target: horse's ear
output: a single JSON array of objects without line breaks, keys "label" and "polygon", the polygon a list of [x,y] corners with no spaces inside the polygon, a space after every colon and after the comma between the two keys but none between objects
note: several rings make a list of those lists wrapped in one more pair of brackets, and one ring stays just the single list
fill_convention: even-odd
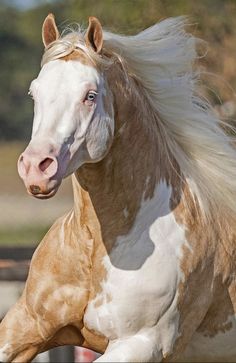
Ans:
[{"label": "horse's ear", "polygon": [[45,19],[42,28],[42,38],[44,46],[46,47],[51,43],[59,38],[59,32],[57,26],[55,22],[55,18],[53,14],[51,12]]},{"label": "horse's ear", "polygon": [[89,17],[89,25],[85,35],[85,39],[86,45],[93,48],[95,52],[100,53],[102,49],[103,43],[103,34],[102,27],[100,23],[96,17]]}]

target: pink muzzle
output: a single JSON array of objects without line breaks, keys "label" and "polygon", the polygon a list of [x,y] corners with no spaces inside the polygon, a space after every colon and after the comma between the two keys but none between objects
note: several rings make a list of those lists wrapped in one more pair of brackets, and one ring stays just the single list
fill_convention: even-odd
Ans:
[{"label": "pink muzzle", "polygon": [[61,182],[58,177],[58,162],[56,157],[52,151],[45,153],[38,149],[39,150],[34,149],[29,145],[26,149],[20,156],[18,160],[18,171],[20,176],[23,180],[29,194],[41,198],[46,198],[50,197],[55,194]]}]

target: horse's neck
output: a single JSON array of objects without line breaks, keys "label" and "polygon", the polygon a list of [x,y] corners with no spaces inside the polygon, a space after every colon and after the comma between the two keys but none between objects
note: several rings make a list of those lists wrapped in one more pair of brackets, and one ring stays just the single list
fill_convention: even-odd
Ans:
[{"label": "horse's neck", "polygon": [[[115,120],[116,128],[114,140],[112,146],[107,155],[101,162],[94,164],[87,164],[80,168],[77,173],[77,178],[81,186],[88,191],[94,209],[101,227],[102,237],[106,244],[108,249],[112,246],[118,236],[127,234],[134,222],[143,201],[154,197],[155,191],[159,183],[164,181],[168,185],[175,183],[177,187],[177,175],[173,168],[174,160],[169,160],[158,126],[154,118],[137,82],[131,80],[128,88],[121,74],[119,74],[116,81],[109,79],[109,83],[113,85],[112,93],[115,95]],[[80,206],[80,214],[82,210]]]}]

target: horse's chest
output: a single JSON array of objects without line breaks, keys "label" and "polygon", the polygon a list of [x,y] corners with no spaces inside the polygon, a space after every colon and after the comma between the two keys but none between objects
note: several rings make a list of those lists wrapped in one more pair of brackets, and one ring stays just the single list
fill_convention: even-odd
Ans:
[{"label": "horse's chest", "polygon": [[169,307],[175,296],[177,291],[177,287],[181,277],[181,271],[179,266],[182,246],[185,242],[184,231],[175,221],[174,216],[170,213],[156,219],[154,218],[147,228],[139,230],[139,225],[133,228],[129,235],[118,239],[116,244],[108,257],[108,255],[102,260],[106,271],[106,275],[102,280],[100,284],[100,290],[92,301],[89,302],[84,318],[85,325],[89,328],[105,336],[109,339],[113,339],[138,332],[141,328],[155,326],[160,318]]}]

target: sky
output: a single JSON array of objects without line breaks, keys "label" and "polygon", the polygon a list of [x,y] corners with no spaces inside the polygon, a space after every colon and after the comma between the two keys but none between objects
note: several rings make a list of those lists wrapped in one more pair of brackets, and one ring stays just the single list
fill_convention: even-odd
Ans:
[{"label": "sky", "polygon": [[2,2],[10,6],[15,7],[16,7],[21,10],[26,10],[33,7],[40,5],[44,3],[51,3],[58,0],[0,0],[0,4]]}]

